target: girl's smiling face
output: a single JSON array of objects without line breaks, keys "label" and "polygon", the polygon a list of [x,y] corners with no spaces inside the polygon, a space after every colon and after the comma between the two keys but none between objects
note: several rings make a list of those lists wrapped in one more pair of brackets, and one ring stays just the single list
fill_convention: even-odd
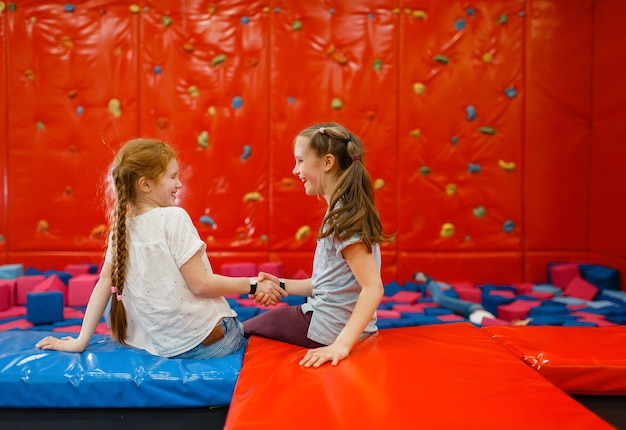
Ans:
[{"label": "girl's smiling face", "polygon": [[310,148],[310,138],[302,136],[297,136],[294,142],[294,151],[295,165],[292,173],[300,178],[304,185],[305,193],[310,196],[324,194],[324,189],[322,180],[323,176],[323,160],[316,155]]},{"label": "girl's smiling face", "polygon": [[176,194],[182,186],[179,176],[179,169],[177,161],[174,157],[169,162],[165,171],[156,181],[151,181],[152,188],[148,198],[153,202],[154,206],[159,207],[176,206]]}]

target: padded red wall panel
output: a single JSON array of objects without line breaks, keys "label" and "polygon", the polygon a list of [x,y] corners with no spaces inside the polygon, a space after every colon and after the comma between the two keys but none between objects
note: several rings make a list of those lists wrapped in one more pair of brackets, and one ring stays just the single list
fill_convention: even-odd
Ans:
[{"label": "padded red wall panel", "polygon": [[525,212],[526,246],[528,251],[552,250],[579,251],[587,249],[589,233],[590,176],[592,92],[591,84],[592,80],[593,2],[585,0],[563,1],[536,1],[528,2],[526,64],[526,85],[525,188]]},{"label": "padded red wall panel", "polygon": [[[7,142],[6,101],[7,82],[6,77],[6,67],[0,65],[0,188],[2,191],[2,198],[0,198],[0,264],[6,263],[6,237],[7,232],[6,225],[6,212],[7,194],[5,190],[6,180],[6,158]],[[6,64],[7,28],[6,13],[0,13],[0,51],[1,65]]]}]

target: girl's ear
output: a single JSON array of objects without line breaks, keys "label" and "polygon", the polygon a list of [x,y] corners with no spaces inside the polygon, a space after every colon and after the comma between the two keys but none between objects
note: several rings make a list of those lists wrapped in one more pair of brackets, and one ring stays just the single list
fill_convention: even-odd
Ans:
[{"label": "girl's ear", "polygon": [[326,154],[323,158],[323,166],[324,172],[328,172],[332,170],[336,164],[336,160],[333,154]]},{"label": "girl's ear", "polygon": [[150,181],[145,177],[143,177],[143,176],[139,178],[138,183],[138,187],[140,191],[147,193],[149,193],[151,189]]}]

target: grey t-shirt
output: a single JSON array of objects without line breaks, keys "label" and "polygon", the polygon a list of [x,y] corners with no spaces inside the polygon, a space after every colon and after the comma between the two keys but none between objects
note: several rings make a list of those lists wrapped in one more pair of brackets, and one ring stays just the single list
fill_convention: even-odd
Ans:
[{"label": "grey t-shirt", "polygon": [[[356,235],[343,242],[336,242],[333,238],[328,237],[318,240],[313,263],[312,286],[313,284],[312,295],[302,307],[303,313],[314,311],[308,333],[308,338],[319,343],[328,345],[334,342],[352,314],[357,300],[362,288],[356,279],[342,253],[345,247],[360,241],[360,237]],[[372,255],[380,272],[381,265],[380,244],[373,244]],[[363,333],[362,337],[377,331],[375,312]]]}]

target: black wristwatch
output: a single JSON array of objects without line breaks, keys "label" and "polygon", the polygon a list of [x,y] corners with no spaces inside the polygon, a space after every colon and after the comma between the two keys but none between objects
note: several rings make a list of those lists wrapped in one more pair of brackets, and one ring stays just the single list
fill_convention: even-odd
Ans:
[{"label": "black wristwatch", "polygon": [[285,280],[282,278],[279,279],[279,284],[280,288],[281,288],[286,291]]},{"label": "black wristwatch", "polygon": [[250,295],[254,295],[256,293],[257,285],[257,279],[255,278],[249,278],[250,286],[250,290],[248,294]]}]

